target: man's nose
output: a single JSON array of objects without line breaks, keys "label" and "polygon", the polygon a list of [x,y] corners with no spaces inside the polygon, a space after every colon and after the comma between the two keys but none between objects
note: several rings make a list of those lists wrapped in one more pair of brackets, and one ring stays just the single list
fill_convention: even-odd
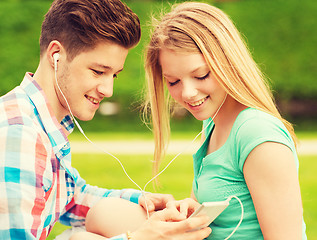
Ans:
[{"label": "man's nose", "polygon": [[110,97],[113,95],[113,89],[114,79],[112,77],[108,77],[110,78],[103,79],[101,83],[97,86],[97,91],[102,95],[105,97],[109,98]]}]

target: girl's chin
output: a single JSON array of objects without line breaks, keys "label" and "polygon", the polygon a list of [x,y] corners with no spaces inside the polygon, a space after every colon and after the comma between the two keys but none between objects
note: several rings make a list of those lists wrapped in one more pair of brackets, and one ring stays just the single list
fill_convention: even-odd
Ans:
[{"label": "girl's chin", "polygon": [[190,113],[194,116],[193,117],[200,121],[203,121],[209,118],[210,116],[201,115]]}]

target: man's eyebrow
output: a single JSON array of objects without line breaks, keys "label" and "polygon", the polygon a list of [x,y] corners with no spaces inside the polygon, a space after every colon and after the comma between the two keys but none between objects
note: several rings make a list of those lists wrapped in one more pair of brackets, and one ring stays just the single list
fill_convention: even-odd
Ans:
[{"label": "man's eyebrow", "polygon": [[[94,67],[98,67],[102,68],[106,70],[112,70],[114,69],[110,66],[107,66],[102,64],[96,63],[93,64]],[[123,68],[122,68],[118,70],[117,73],[121,72],[122,70],[123,72]]]}]

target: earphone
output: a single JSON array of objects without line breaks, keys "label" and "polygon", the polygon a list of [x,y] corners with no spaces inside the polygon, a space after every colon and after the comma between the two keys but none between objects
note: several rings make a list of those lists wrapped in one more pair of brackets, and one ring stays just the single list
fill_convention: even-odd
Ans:
[{"label": "earphone", "polygon": [[56,61],[58,61],[60,56],[59,53],[55,53],[53,54],[54,64],[58,62]]},{"label": "earphone", "polygon": [[59,53],[54,53],[53,56],[54,64],[54,68],[56,74],[57,68],[57,63],[59,59],[60,56]]}]

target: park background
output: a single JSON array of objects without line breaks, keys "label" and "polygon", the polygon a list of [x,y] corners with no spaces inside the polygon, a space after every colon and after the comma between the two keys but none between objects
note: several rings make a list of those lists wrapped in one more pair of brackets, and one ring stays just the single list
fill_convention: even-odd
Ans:
[{"label": "park background", "polygon": [[[203,2],[211,3],[226,12],[231,18],[244,37],[255,59],[259,66],[269,79],[279,108],[283,116],[293,123],[300,140],[317,140],[317,83],[315,79],[317,71],[316,51],[317,35],[317,26],[316,22],[317,2],[313,0],[211,0]],[[144,49],[148,41],[151,28],[151,15],[156,15],[163,10],[169,11],[171,3],[176,1],[150,0],[126,0],[127,5],[140,16],[142,28],[142,38],[140,44],[130,52],[127,58],[124,70],[115,81],[113,97],[104,100],[104,104],[93,121],[80,123],[87,134],[92,140],[97,142],[102,140],[115,141],[126,140],[122,146],[122,152],[117,155],[133,179],[142,187],[151,177],[151,163],[152,155],[148,153],[126,154],[124,152],[130,142],[137,142],[141,140],[152,141],[152,136],[150,131],[142,121],[140,112],[145,80],[145,75],[143,67]],[[52,1],[48,0],[0,0],[0,97],[20,83],[26,71],[35,72],[39,59],[39,39],[41,22]],[[77,168],[84,179],[90,184],[108,188],[116,188],[135,187],[126,177],[116,160],[111,157],[98,153],[79,153],[73,152],[73,165]],[[307,226],[307,234],[309,239],[317,239],[317,208],[315,204],[317,199],[317,182],[314,172],[317,167],[317,153],[308,155],[300,155],[300,179],[304,209],[304,215]],[[161,185],[158,191],[174,194],[177,199],[188,197],[190,192],[192,177],[192,165],[191,154],[185,153],[176,160],[164,174],[160,177]],[[201,124],[187,113],[179,110],[171,122],[172,132],[171,141],[181,139],[190,142],[201,129]],[[71,142],[86,141],[76,130],[70,137]],[[64,229],[60,224],[57,224],[48,239],[52,239]],[[151,183],[146,190],[154,191]],[[166,161],[170,160],[174,155],[168,155]]]}]

